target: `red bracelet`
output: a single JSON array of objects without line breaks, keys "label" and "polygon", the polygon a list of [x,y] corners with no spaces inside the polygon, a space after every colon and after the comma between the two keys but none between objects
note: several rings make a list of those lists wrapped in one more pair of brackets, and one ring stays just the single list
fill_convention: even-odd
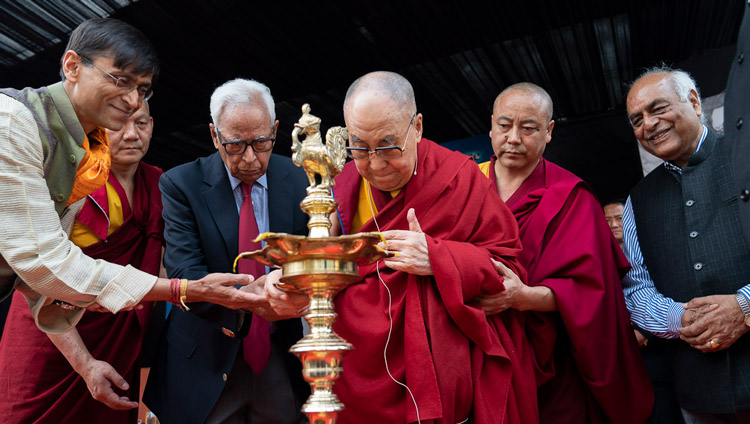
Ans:
[{"label": "red bracelet", "polygon": [[176,278],[172,278],[170,281],[170,303],[174,304],[181,308],[180,301],[180,279]]}]

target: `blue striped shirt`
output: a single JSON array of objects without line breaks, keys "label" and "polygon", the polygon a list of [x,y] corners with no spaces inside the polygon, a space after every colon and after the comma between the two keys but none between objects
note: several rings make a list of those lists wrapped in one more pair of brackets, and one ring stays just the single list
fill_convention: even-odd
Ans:
[{"label": "blue striped shirt", "polygon": [[[657,336],[665,338],[677,338],[681,335],[677,330],[682,326],[681,319],[684,310],[683,305],[658,292],[650,275],[643,258],[637,235],[637,231],[630,197],[628,197],[623,213],[623,250],[632,267],[622,281],[626,305],[631,314],[631,321],[641,328],[648,331]],[[673,172],[681,173],[682,169],[665,160],[664,167]],[[750,301],[750,283],[738,290]],[[704,125],[704,132],[697,147],[696,152],[700,149],[707,134],[707,129]]]}]

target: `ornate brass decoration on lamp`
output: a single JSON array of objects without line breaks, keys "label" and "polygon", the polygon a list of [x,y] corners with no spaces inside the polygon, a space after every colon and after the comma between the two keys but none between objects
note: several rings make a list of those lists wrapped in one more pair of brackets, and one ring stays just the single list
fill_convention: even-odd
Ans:
[{"label": "ornate brass decoration on lamp", "polygon": [[306,196],[300,204],[301,209],[310,216],[308,237],[285,234],[266,233],[260,236],[267,244],[262,250],[242,253],[238,258],[253,259],[270,266],[281,266],[283,273],[279,287],[283,290],[304,292],[310,299],[309,311],[305,317],[312,330],[289,350],[302,360],[304,377],[311,385],[312,393],[302,409],[312,424],[335,424],[338,412],[344,407],[333,392],[333,385],[342,372],[341,362],[346,351],[351,350],[353,346],[332,331],[335,318],[333,299],[338,292],[350,284],[361,279],[356,265],[379,260],[387,255],[376,246],[381,240],[379,233],[362,233],[331,238],[329,215],[337,209],[338,204],[331,194],[331,188],[335,183],[333,179],[342,169],[346,158],[345,147],[348,136],[346,128],[333,127],[326,134],[326,144],[322,143],[320,132],[321,119],[311,114],[309,103],[302,106],[303,114],[292,132],[293,146],[293,161],[304,168],[310,182]]}]

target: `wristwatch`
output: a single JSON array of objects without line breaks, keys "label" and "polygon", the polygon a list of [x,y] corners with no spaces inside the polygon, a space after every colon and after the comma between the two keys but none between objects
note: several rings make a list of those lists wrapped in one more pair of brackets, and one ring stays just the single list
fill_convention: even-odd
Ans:
[{"label": "wristwatch", "polygon": [[737,301],[744,315],[744,322],[746,326],[750,327],[750,304],[746,298],[742,293],[738,292],[735,295]]}]

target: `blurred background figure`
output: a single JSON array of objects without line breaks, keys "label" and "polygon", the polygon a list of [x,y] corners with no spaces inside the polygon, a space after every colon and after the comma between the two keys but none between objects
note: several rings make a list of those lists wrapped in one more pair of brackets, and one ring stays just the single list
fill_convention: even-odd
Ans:
[{"label": "blurred background figure", "polygon": [[625,201],[622,199],[617,199],[608,203],[603,206],[605,217],[609,226],[612,231],[613,235],[619,244],[621,249],[623,244],[622,217]]}]

